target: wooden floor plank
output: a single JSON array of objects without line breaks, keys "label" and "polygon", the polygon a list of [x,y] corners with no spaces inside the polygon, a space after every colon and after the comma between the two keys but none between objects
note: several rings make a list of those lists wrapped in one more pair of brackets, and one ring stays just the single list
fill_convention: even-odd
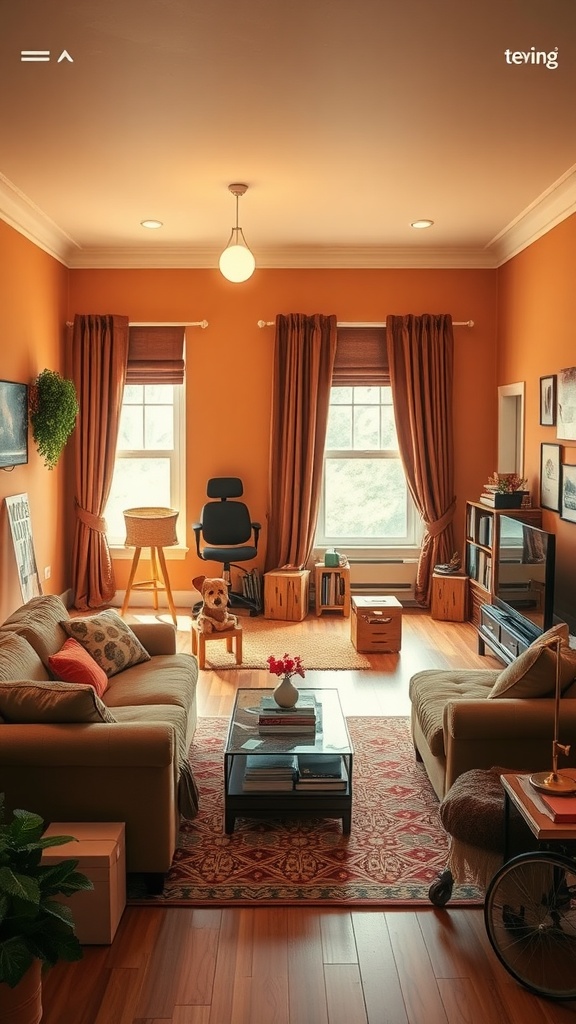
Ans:
[{"label": "wooden floor plank", "polygon": [[[324,970],[326,981],[327,1005],[330,1024],[368,1024],[362,989],[362,984],[358,964],[325,964]],[[299,1024],[295,1017],[291,1024]]]},{"label": "wooden floor plank", "polygon": [[285,913],[279,908],[261,908],[255,915],[253,935],[253,971],[251,991],[250,1018],[262,1024],[290,1024],[288,972],[288,939]]},{"label": "wooden floor plank", "polygon": [[285,912],[287,929],[288,955],[289,1015],[291,1023],[306,1024],[328,1024],[323,956],[322,936],[318,914],[314,908],[290,908]]},{"label": "wooden floor plank", "polygon": [[407,914],[401,911],[386,912],[385,916],[405,1005],[410,1024],[447,1024],[447,1018],[419,924],[417,914]]},{"label": "wooden floor plank", "polygon": [[358,958],[351,915],[350,911],[339,909],[323,909],[319,912],[322,937],[323,955],[324,963],[347,964],[358,963]]},{"label": "wooden floor plank", "polygon": [[384,914],[372,911],[360,911],[352,913],[352,920],[368,1024],[409,1024],[389,934]]}]

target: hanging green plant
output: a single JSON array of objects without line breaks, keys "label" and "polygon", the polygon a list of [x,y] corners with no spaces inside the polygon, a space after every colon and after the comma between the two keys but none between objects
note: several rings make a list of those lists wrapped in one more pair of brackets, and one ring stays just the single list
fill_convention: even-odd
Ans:
[{"label": "hanging green plant", "polygon": [[74,428],[79,409],[74,382],[64,378],[56,371],[44,369],[34,381],[30,390],[30,417],[34,438],[39,454],[43,457],[45,466],[50,470],[55,467],[66,444]]}]

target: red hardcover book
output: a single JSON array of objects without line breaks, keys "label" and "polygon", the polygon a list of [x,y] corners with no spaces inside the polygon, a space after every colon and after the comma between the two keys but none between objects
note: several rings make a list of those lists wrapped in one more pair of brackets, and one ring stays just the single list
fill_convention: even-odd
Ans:
[{"label": "red hardcover book", "polygon": [[576,795],[568,796],[559,796],[539,791],[539,795],[548,808],[555,823],[576,823]]}]

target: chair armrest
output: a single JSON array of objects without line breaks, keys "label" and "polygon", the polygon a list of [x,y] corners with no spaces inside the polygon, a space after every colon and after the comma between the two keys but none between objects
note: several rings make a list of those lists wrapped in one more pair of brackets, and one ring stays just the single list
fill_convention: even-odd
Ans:
[{"label": "chair armrest", "polygon": [[151,656],[159,655],[172,654],[176,654],[176,627],[171,623],[156,622],[152,623],[134,623],[129,626]]},{"label": "chair armrest", "polygon": [[203,558],[200,546],[200,542],[202,527],[202,523],[193,523],[192,527],[195,537],[196,546],[196,550],[198,557]]},{"label": "chair armrest", "polygon": [[259,535],[261,528],[261,523],[257,522],[251,522],[251,526],[254,532],[254,540],[255,546],[257,549],[258,545]]}]

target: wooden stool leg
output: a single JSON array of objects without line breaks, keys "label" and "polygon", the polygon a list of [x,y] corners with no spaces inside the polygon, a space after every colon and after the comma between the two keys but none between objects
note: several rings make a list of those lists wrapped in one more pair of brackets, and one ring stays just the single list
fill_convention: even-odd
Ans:
[{"label": "wooden stool leg", "polygon": [[193,655],[197,655],[198,649],[198,641],[197,630],[192,625],[191,632],[191,650]]},{"label": "wooden stool leg", "polygon": [[229,635],[226,639],[227,652],[229,653],[233,653],[233,643],[234,637],[233,635]]},{"label": "wooden stool leg", "polygon": [[[158,600],[158,584],[160,580],[156,558],[156,550],[154,547],[150,547],[150,560],[152,581],[153,601],[154,610],[158,610],[159,605]],[[158,549],[159,552],[162,549]]]},{"label": "wooden stool leg", "polygon": [[200,669],[204,669],[205,665],[205,638],[203,633],[199,633],[198,638],[198,664]]},{"label": "wooden stool leg", "polygon": [[163,548],[159,547],[157,550],[160,563],[169,606],[170,610],[175,626],[177,626],[177,617],[172,595],[168,573]]},{"label": "wooden stool leg", "polygon": [[141,548],[139,547],[134,550],[133,562],[125,592],[125,596],[121,611],[121,616],[124,616],[129,602],[130,593],[135,576],[141,552]]},{"label": "wooden stool leg", "polygon": [[239,666],[242,662],[242,646],[243,636],[241,628],[236,635],[236,662]]}]

